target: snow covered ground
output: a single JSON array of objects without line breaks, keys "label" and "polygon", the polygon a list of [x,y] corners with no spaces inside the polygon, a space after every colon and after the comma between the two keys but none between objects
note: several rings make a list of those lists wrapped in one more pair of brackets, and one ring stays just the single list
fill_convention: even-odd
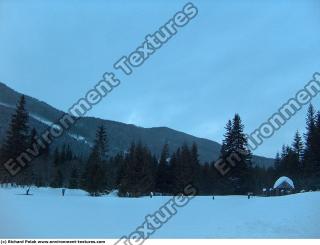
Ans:
[{"label": "snow covered ground", "polygon": [[[11,188],[0,188],[0,238],[118,238],[124,235],[128,235],[144,222],[144,217],[157,211],[170,197],[143,198],[135,199],[119,198],[113,195],[94,198],[87,196],[85,192],[78,190],[67,190],[65,198],[61,196],[61,189],[35,188],[31,190],[32,196],[20,195],[25,193],[23,189]],[[320,238],[320,192],[313,192],[280,197],[256,197],[249,200],[243,196],[236,196],[216,197],[214,201],[209,197],[196,197],[185,207],[179,209],[177,214],[150,238]]]}]

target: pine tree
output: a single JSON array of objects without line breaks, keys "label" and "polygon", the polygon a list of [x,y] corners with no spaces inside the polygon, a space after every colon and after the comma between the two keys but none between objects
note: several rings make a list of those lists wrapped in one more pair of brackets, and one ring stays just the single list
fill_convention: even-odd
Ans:
[{"label": "pine tree", "polygon": [[[234,117],[232,125],[231,142],[232,142],[231,145],[232,151],[241,152],[248,152],[248,145],[247,138],[244,132],[244,126],[240,117],[237,113]],[[249,158],[244,160],[246,160],[247,161],[248,165],[250,160]],[[250,155],[246,156],[249,157],[249,156]]]},{"label": "pine tree", "polygon": [[199,195],[214,195],[214,191],[216,178],[214,175],[210,166],[209,163],[205,162],[203,166],[199,166],[200,172],[197,176],[198,180],[196,181],[198,182],[196,186],[199,192]]},{"label": "pine tree", "polygon": [[88,166],[86,170],[86,174],[85,183],[84,189],[92,196],[98,196],[102,194],[106,191],[105,188],[105,177],[106,175],[103,166],[99,164],[95,163],[93,163]]},{"label": "pine tree", "polygon": [[[42,143],[44,146],[45,147],[40,147],[40,154],[47,163],[48,161],[49,156],[50,158],[50,143],[46,142],[47,141],[42,141]],[[49,140],[50,138],[52,142],[53,141],[52,136],[48,136]],[[47,130],[49,130],[48,128]]]},{"label": "pine tree", "polygon": [[316,113],[315,109],[311,104],[308,109],[306,120],[306,132],[304,135],[305,140],[305,144],[303,144],[303,140],[298,131],[296,133],[291,147],[283,145],[282,150],[281,157],[277,158],[277,162],[280,162],[279,166],[276,167],[275,177],[278,177],[284,175],[291,177],[295,180],[295,185],[297,189],[301,188],[306,189],[316,189],[320,187],[320,140],[320,112]]},{"label": "pine tree", "polygon": [[58,148],[55,148],[53,155],[53,162],[55,166],[58,166],[60,162],[60,153]]},{"label": "pine tree", "polygon": [[56,169],[55,172],[54,176],[51,183],[50,182],[50,187],[55,188],[60,188],[64,186],[64,177],[61,170],[60,169]]},{"label": "pine tree", "polygon": [[[35,174],[34,161],[32,161],[31,163],[30,161],[28,168],[24,169],[23,175],[24,179],[24,181],[23,179],[24,184],[29,186],[33,184],[35,184]],[[31,149],[33,149],[34,144],[37,144],[37,142],[36,140],[38,136],[38,134],[35,128],[34,127],[31,131],[31,133],[29,139],[29,143],[28,147]],[[40,154],[40,151],[39,152]]]},{"label": "pine tree", "polygon": [[302,177],[302,170],[301,163],[299,159],[299,152],[303,149],[299,148],[300,142],[301,137],[296,133],[294,142],[292,143],[293,147],[283,145],[282,150],[281,157],[279,165],[276,169],[277,171],[277,179],[281,176],[287,176],[295,180],[296,187],[300,186],[300,181]]},{"label": "pine tree", "polygon": [[295,134],[294,139],[292,145],[292,147],[286,146],[283,154],[284,156],[281,161],[282,171],[282,175],[288,176],[289,177],[295,180],[295,186],[296,188],[300,188],[303,184],[303,167],[302,162],[303,158],[304,148],[303,142],[299,132],[297,131]]},{"label": "pine tree", "polygon": [[136,197],[148,195],[155,189],[155,180],[154,171],[157,164],[149,149],[143,146],[140,141],[137,145],[133,144],[131,145],[129,153],[125,160],[125,166],[123,169],[122,179],[120,180],[119,191],[119,195],[122,196]]},{"label": "pine tree", "polygon": [[178,157],[180,160],[180,148],[178,148],[172,155],[169,163],[171,176],[170,174],[171,188],[170,194],[175,194],[179,193],[179,185],[177,184],[179,181],[179,174],[181,171],[181,167],[178,161]]},{"label": "pine tree", "polygon": [[63,144],[60,154],[60,164],[64,163],[67,159],[67,154],[66,150],[67,152],[67,148],[66,144]]},{"label": "pine tree", "polygon": [[74,157],[71,149],[69,144],[68,144],[65,151],[65,159],[66,161],[70,161],[73,160]]},{"label": "pine tree", "polygon": [[169,148],[168,144],[165,144],[163,147],[160,158],[159,163],[157,167],[156,180],[156,191],[165,194],[169,194],[170,192],[171,187],[170,178],[170,168],[168,163],[169,153]]},{"label": "pine tree", "polygon": [[221,157],[223,157],[223,158],[231,154],[232,150],[232,141],[233,143],[232,136],[232,122],[230,119],[227,123],[225,128],[226,132],[224,135],[224,139],[222,143],[221,152]]},{"label": "pine tree", "polygon": [[191,151],[191,166],[192,176],[191,184],[192,184],[199,189],[200,184],[201,180],[200,178],[201,174],[201,168],[199,159],[198,148],[197,144],[195,142],[192,144]]},{"label": "pine tree", "polygon": [[[316,123],[316,146],[319,147],[320,147],[320,111],[318,111],[316,116],[316,120],[315,125]],[[320,154],[319,150],[318,153]]]},{"label": "pine tree", "polygon": [[83,188],[93,196],[97,196],[104,193],[106,189],[106,170],[105,166],[106,162],[107,146],[107,138],[105,128],[101,125],[97,130],[95,142],[91,153],[87,162],[87,163],[84,175],[84,184]]},{"label": "pine tree", "polygon": [[239,160],[236,161],[235,167],[233,167],[230,174],[232,182],[234,182],[235,192],[238,194],[245,194],[250,190],[250,186],[252,186],[252,176],[250,172],[251,162],[251,153],[249,150],[248,145],[247,138],[244,132],[244,126],[240,117],[239,114],[235,114],[232,124],[231,139],[232,139],[230,152],[237,153]]},{"label": "pine tree", "polygon": [[277,152],[274,163],[275,168],[278,169],[280,168],[281,160],[281,158],[279,152]]},{"label": "pine tree", "polygon": [[[12,158],[14,159],[26,150],[29,146],[29,136],[28,121],[29,115],[25,108],[26,104],[25,96],[21,96],[16,108],[15,112],[12,117],[8,128],[6,140],[1,151],[1,158],[3,162],[4,162]],[[16,179],[20,184],[25,184],[23,183],[26,178],[26,174],[24,174],[22,169],[22,171]],[[6,175],[1,178],[7,178],[10,176]],[[29,166],[27,165],[24,167],[26,168]]]},{"label": "pine tree", "polygon": [[30,142],[30,146],[28,147],[32,147],[33,144],[37,143],[36,138],[37,140],[38,134],[35,128],[32,128],[29,141]]},{"label": "pine tree", "polygon": [[288,147],[287,154],[286,160],[285,158],[286,164],[285,164],[287,167],[285,176],[286,175],[290,177],[290,178],[295,179],[297,180],[300,173],[300,164],[298,156],[296,152],[290,147]]},{"label": "pine tree", "polygon": [[173,181],[174,185],[173,186],[173,190],[174,194],[182,193],[185,187],[190,184],[195,184],[195,171],[194,173],[195,168],[195,164],[193,163],[192,154],[187,144],[185,142],[180,149],[179,147],[172,158],[171,165],[172,165]]},{"label": "pine tree", "polygon": [[287,153],[288,146],[284,145],[282,147],[281,155],[281,159],[283,159],[287,156],[288,152]]},{"label": "pine tree", "polygon": [[296,154],[296,155],[297,160],[300,164],[303,158],[303,155],[304,147],[302,139],[300,135],[299,131],[297,131],[294,137],[294,141],[292,145],[294,153]]},{"label": "pine tree", "polygon": [[79,177],[77,168],[74,167],[71,173],[70,179],[69,182],[69,188],[72,189],[78,189],[79,187]]},{"label": "pine tree", "polygon": [[289,175],[296,180],[296,188],[302,186],[303,180],[303,167],[302,162],[303,158],[304,148],[303,142],[301,137],[299,131],[297,131],[294,137],[294,139],[292,145],[292,151],[290,155],[289,153],[288,161],[290,161],[290,168]]},{"label": "pine tree", "polygon": [[317,164],[317,159],[316,154],[317,150],[316,135],[317,137],[316,122],[316,113],[314,108],[311,104],[308,109],[307,117],[306,121],[307,127],[306,126],[305,142],[304,157],[303,161],[304,165],[305,178],[310,180],[314,178],[315,167]]},{"label": "pine tree", "polygon": [[108,148],[108,140],[106,130],[104,126],[102,124],[98,129],[96,134],[95,145],[95,146],[98,156],[101,160],[102,161],[106,160],[107,156]]},{"label": "pine tree", "polygon": [[317,187],[320,188],[320,112],[317,113],[316,121],[316,125],[315,148],[315,153],[316,163],[314,167],[315,175],[317,179]]},{"label": "pine tree", "polygon": [[200,163],[199,160],[198,147],[196,143],[193,143],[191,149],[191,158],[192,164],[195,169],[199,166]]}]

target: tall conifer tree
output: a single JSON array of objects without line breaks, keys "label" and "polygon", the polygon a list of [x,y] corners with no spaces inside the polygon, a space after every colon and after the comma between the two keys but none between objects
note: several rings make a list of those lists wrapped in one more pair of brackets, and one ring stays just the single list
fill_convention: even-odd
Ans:
[{"label": "tall conifer tree", "polygon": [[[15,159],[22,153],[28,149],[29,145],[29,132],[28,123],[29,117],[28,113],[26,109],[26,103],[25,96],[22,95],[19,100],[14,114],[12,116],[7,133],[7,136],[1,151],[1,158],[3,163],[11,158]],[[24,184],[26,176],[23,171],[15,178],[20,184]],[[5,177],[4,175],[3,178],[10,178],[7,173]],[[25,167],[25,168],[29,167],[27,162]]]}]

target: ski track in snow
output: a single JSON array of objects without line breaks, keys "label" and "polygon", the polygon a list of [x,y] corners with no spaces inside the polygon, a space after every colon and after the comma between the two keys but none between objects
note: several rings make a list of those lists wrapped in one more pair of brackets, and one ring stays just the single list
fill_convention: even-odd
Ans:
[{"label": "ski track in snow", "polygon": [[[171,197],[155,197],[151,199],[147,197],[132,199],[116,197],[114,194],[100,197],[90,197],[82,190],[67,190],[65,198],[61,196],[61,189],[41,188],[35,188],[31,189],[32,196],[24,196],[25,190],[17,188],[0,188],[0,198],[2,207],[0,211],[1,224],[0,229],[0,237],[25,238],[102,238],[118,238],[124,235],[128,235],[144,222],[144,217],[157,211]],[[280,197],[255,197],[249,200],[244,196],[216,196],[214,201],[211,197],[195,197],[186,207],[178,209],[178,213],[150,238],[320,238],[319,222],[320,218],[320,192],[313,192]]]},{"label": "ski track in snow", "polygon": [[[51,126],[56,129],[60,129],[60,126],[54,124],[53,122],[38,116],[30,113],[29,116],[38,121],[46,125]],[[91,145],[83,136],[79,135],[71,134],[72,133],[67,133],[70,137],[78,141],[80,141],[86,144]],[[10,105],[6,103],[0,102],[0,105],[10,108],[14,109],[16,107],[11,105]]]},{"label": "ski track in snow", "polygon": [[[60,129],[61,127],[57,125],[52,122],[35,115],[31,114],[30,116],[39,121],[49,126],[51,126],[57,129]],[[86,138],[80,135],[77,135],[69,133],[67,133],[69,136],[77,141],[81,141],[83,143],[90,145],[90,143],[85,139]]]},{"label": "ski track in snow", "polygon": [[0,101],[0,105],[10,108],[14,108],[16,107],[9,104],[1,102]]}]

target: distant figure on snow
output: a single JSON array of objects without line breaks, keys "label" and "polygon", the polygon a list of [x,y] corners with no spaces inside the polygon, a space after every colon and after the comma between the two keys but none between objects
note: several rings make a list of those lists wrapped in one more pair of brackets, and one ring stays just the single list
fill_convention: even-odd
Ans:
[{"label": "distant figure on snow", "polygon": [[30,187],[29,187],[26,192],[26,195],[29,195],[30,189]]},{"label": "distant figure on snow", "polygon": [[65,196],[65,191],[66,191],[64,187],[62,190],[62,196]]},{"label": "distant figure on snow", "polygon": [[215,200],[215,196],[213,196],[212,199]]},{"label": "distant figure on snow", "polygon": [[150,198],[153,198],[154,193],[152,192],[150,192]]}]

